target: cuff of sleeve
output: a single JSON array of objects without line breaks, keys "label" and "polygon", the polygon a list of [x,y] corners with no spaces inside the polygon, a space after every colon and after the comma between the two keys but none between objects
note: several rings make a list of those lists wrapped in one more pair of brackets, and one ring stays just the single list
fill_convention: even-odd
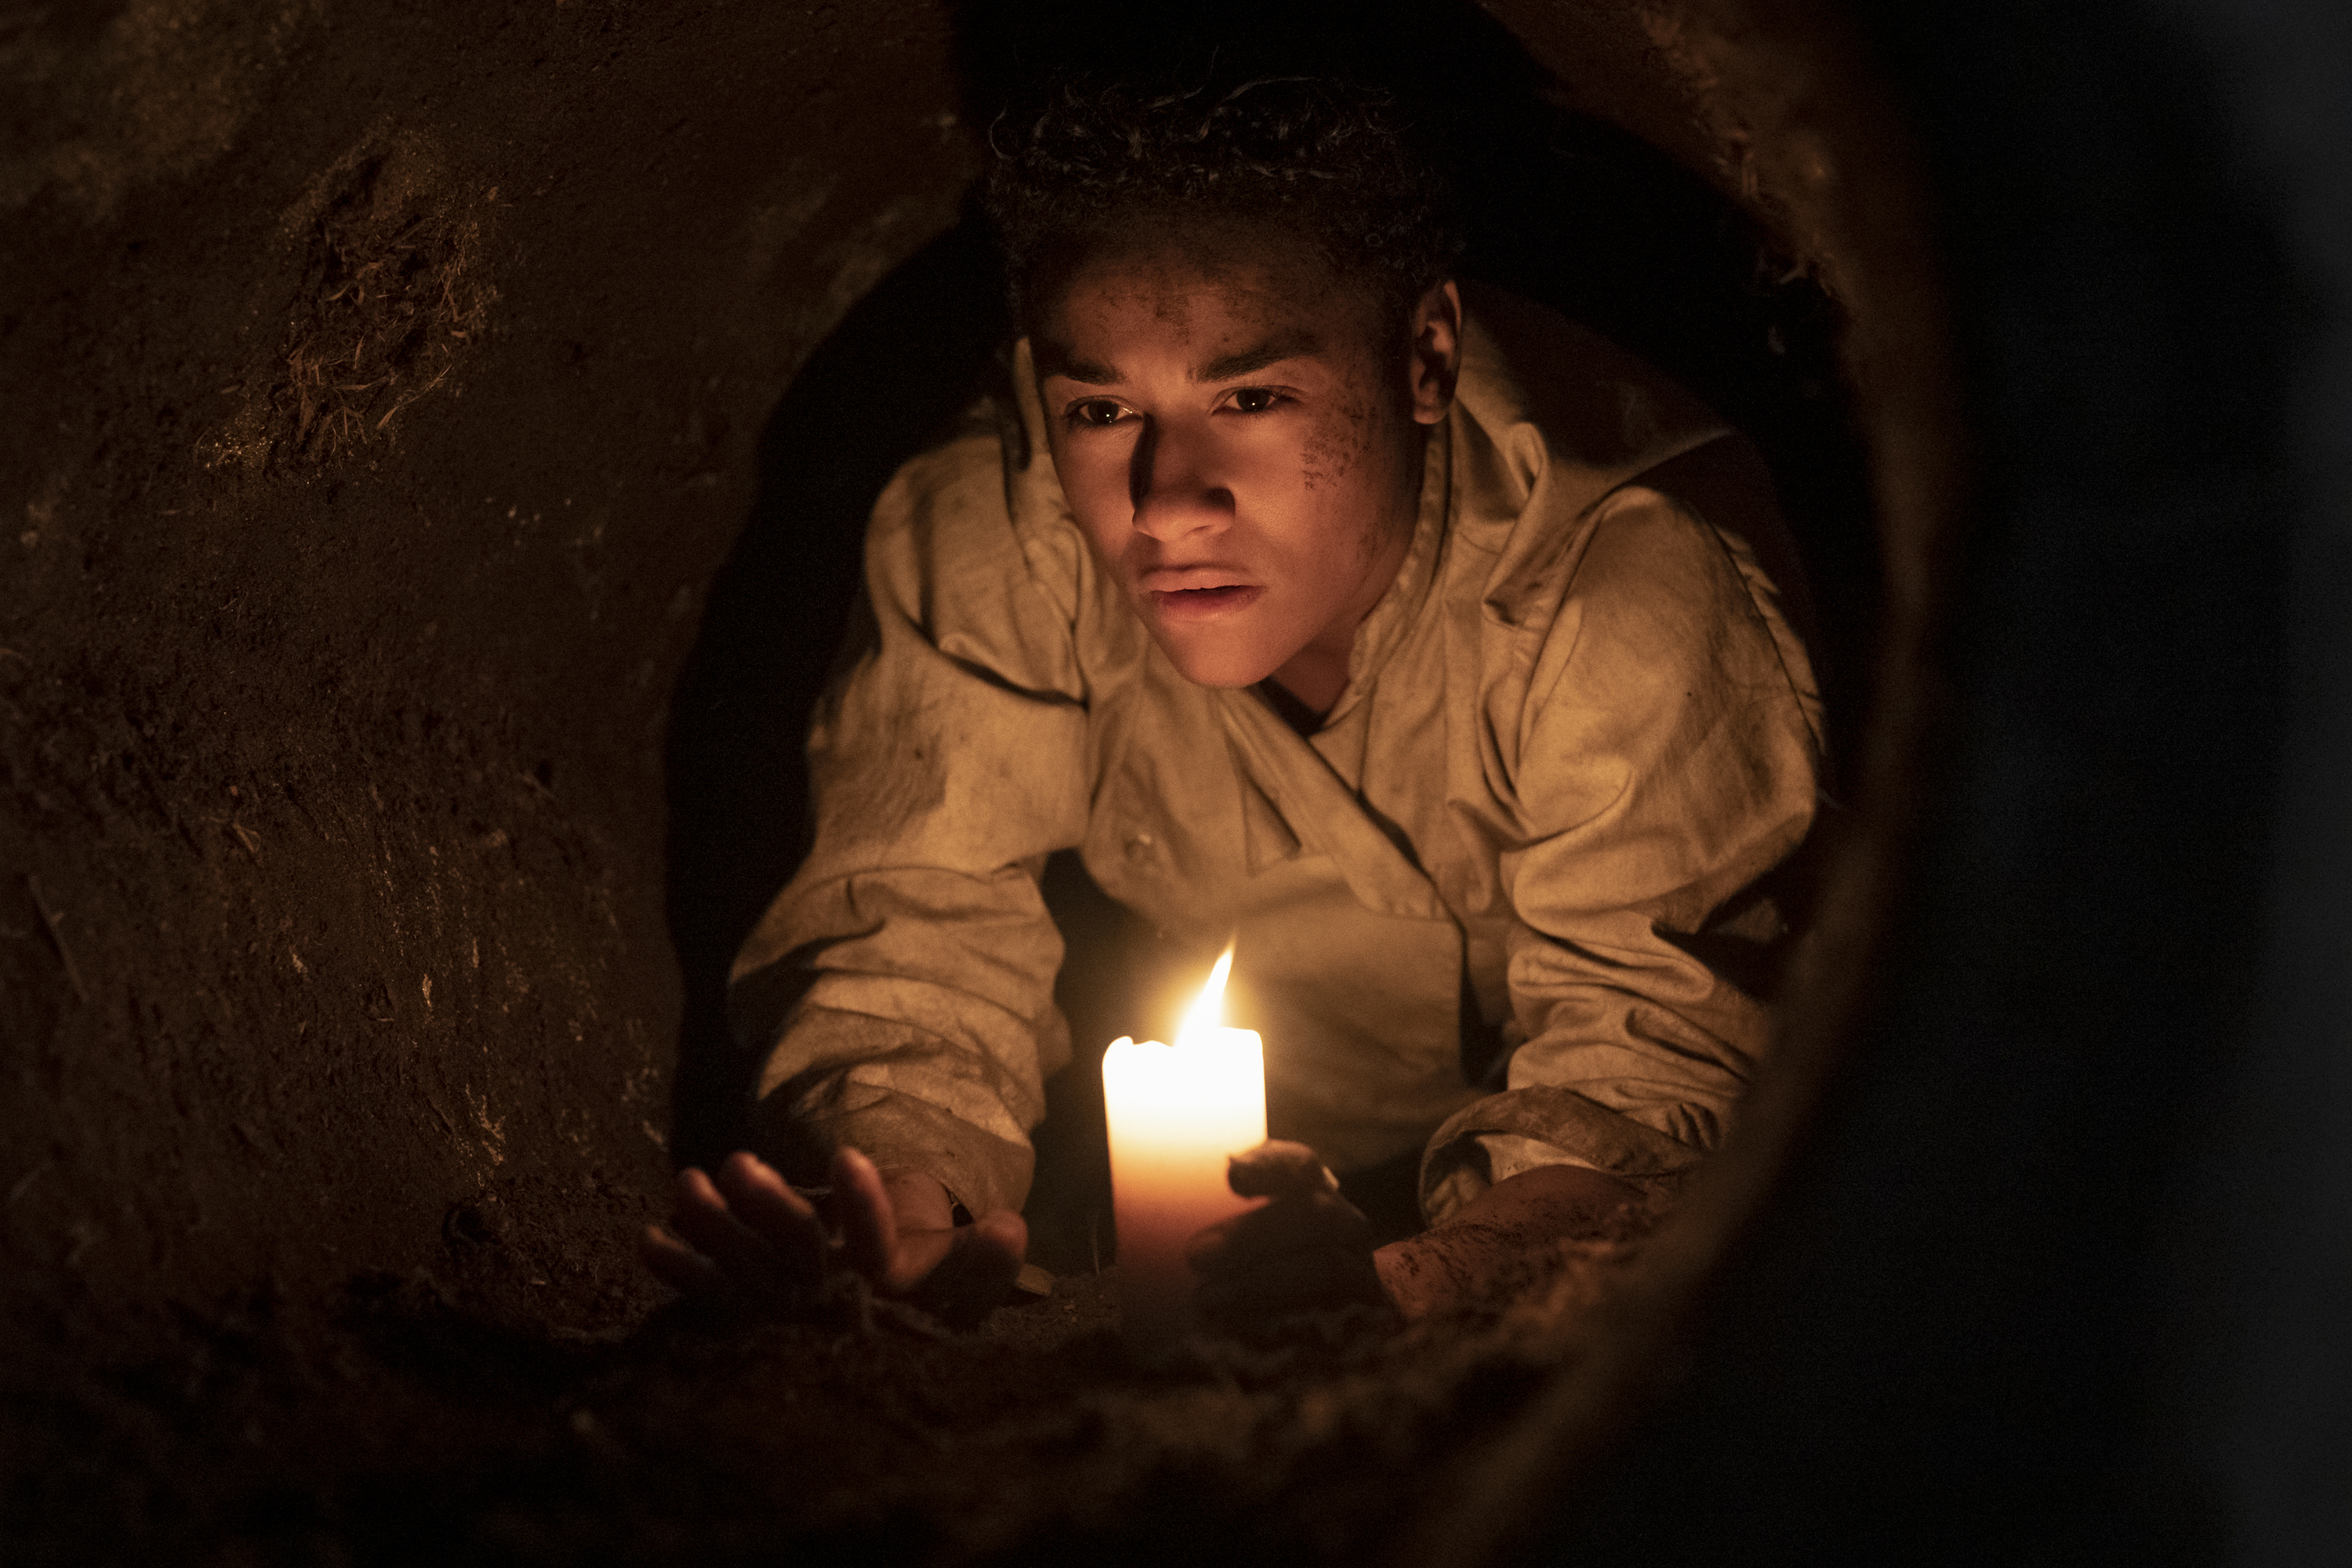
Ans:
[{"label": "cuff of sleeve", "polygon": [[824,1169],[835,1149],[856,1147],[880,1169],[917,1169],[942,1182],[952,1204],[975,1215],[1022,1205],[1033,1174],[1034,1154],[1028,1145],[1009,1143],[937,1106],[901,1093],[872,1098],[854,1110],[835,1110],[810,1102],[825,1097],[792,1091],[805,1086],[787,1083],[766,1095],[755,1108],[755,1124],[762,1150],[795,1180]]},{"label": "cuff of sleeve", "polygon": [[1484,1152],[1488,1181],[1497,1184],[1528,1169],[1558,1164],[1594,1168],[1590,1161],[1542,1140],[1509,1132],[1485,1132],[1473,1135]]},{"label": "cuff of sleeve", "polygon": [[[1421,1165],[1421,1206],[1432,1225],[1443,1222],[1507,1174],[1545,1163],[1570,1163],[1595,1169],[1641,1188],[1654,1205],[1666,1204],[1706,1152],[1608,1109],[1570,1089],[1533,1086],[1483,1098],[1454,1113],[1430,1140]],[[1519,1163],[1501,1174],[1488,1161],[1497,1155]]]}]

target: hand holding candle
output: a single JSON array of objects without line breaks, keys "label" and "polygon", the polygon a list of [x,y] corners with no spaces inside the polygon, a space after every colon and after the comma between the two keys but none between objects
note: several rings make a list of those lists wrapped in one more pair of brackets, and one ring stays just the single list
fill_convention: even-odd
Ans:
[{"label": "hand holding candle", "polygon": [[1338,1182],[1309,1147],[1294,1142],[1267,1142],[1232,1159],[1229,1182],[1243,1198],[1267,1200],[1202,1230],[1189,1242],[1187,1256],[1196,1276],[1194,1304],[1201,1325],[1213,1331],[1240,1331],[1293,1314],[1352,1308],[1391,1309],[1375,1259],[1371,1222],[1341,1194]]},{"label": "hand holding candle", "polygon": [[1122,1037],[1106,1050],[1103,1071],[1118,1242],[1122,1322],[1130,1344],[1149,1354],[1166,1350],[1191,1328],[1193,1275],[1185,1247],[1199,1232],[1251,1206],[1228,1183],[1228,1157],[1265,1141],[1263,1044],[1255,1032],[1220,1025],[1223,994],[1234,954],[1229,946],[1172,1046]]}]

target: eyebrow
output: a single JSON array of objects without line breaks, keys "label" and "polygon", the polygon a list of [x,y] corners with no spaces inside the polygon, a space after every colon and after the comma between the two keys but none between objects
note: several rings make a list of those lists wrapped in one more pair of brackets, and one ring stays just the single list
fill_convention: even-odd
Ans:
[{"label": "eyebrow", "polygon": [[[1192,373],[1192,379],[1199,383],[1221,382],[1243,376],[1286,360],[1310,354],[1319,349],[1319,342],[1312,332],[1297,331],[1282,334],[1250,348],[1214,359]],[[1034,343],[1034,354],[1040,381],[1057,376],[1087,385],[1113,385],[1124,379],[1115,368],[1080,359],[1067,347],[1042,338]]]},{"label": "eyebrow", "polygon": [[1313,353],[1320,344],[1311,332],[1295,331],[1276,336],[1249,349],[1212,361],[1195,373],[1194,380],[1205,383],[1224,381],[1243,376],[1286,360]]},{"label": "eyebrow", "polygon": [[1121,378],[1115,369],[1080,359],[1062,345],[1041,339],[1034,343],[1034,355],[1037,375],[1040,382],[1056,376],[1090,385],[1116,384]]}]

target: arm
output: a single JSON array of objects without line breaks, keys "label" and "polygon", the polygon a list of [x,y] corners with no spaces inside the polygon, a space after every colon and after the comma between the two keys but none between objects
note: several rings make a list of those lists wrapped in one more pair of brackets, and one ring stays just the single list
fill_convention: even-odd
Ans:
[{"label": "arm", "polygon": [[1513,1298],[1543,1283],[1557,1257],[1556,1241],[1612,1235],[1622,1228],[1641,1199],[1637,1189],[1597,1171],[1561,1163],[1537,1167],[1495,1184],[1439,1226],[1370,1252],[1367,1221],[1340,1196],[1335,1182],[1306,1145],[1272,1141],[1234,1160],[1231,1182],[1237,1194],[1267,1198],[1269,1203],[1205,1230],[1187,1252],[1201,1279],[1200,1306],[1209,1321],[1237,1325],[1283,1312],[1353,1304],[1388,1305],[1406,1321]]},{"label": "arm", "polygon": [[1544,1278],[1566,1238],[1620,1235],[1644,1221],[1720,1137],[1770,1036],[1769,1014],[1726,960],[1743,946],[1769,958],[1773,912],[1748,891],[1804,837],[1814,808],[1818,753],[1801,648],[1782,644],[1749,584],[1738,552],[1691,511],[1655,491],[1633,489],[1606,502],[1554,616],[1526,658],[1534,674],[1522,700],[1492,716],[1487,733],[1508,740],[1503,795],[1516,810],[1503,864],[1513,914],[1508,973],[1518,1048],[1504,1091],[1469,1104],[1437,1131],[1423,1165],[1423,1201],[1438,1223],[1425,1234],[1369,1254],[1363,1224],[1296,1144],[1316,1179],[1288,1171],[1295,1160],[1263,1153],[1235,1163],[1234,1190],[1276,1200],[1207,1233],[1193,1260],[1204,1278],[1202,1308],[1230,1318],[1343,1301],[1387,1301],[1407,1318],[1510,1297]]},{"label": "arm", "polygon": [[1407,1321],[1485,1302],[1507,1300],[1542,1282],[1557,1240],[1608,1235],[1642,1197],[1636,1188],[1595,1170],[1552,1163],[1529,1169],[1496,1183],[1435,1228],[1376,1250],[1372,1258],[1383,1293]]},{"label": "arm", "polygon": [[[1061,946],[1034,881],[1045,855],[1081,836],[1086,801],[1085,716],[1068,620],[1013,533],[995,440],[969,437],[908,464],[878,501],[867,540],[866,616],[813,723],[809,749],[814,843],[807,860],[754,931],[737,963],[730,1005],[739,1037],[767,1054],[755,1120],[761,1150],[680,1175],[675,1233],[650,1230],[642,1246],[648,1265],[680,1289],[724,1290],[787,1310],[812,1296],[830,1270],[855,1270],[880,1290],[940,1303],[1001,1290],[1026,1245],[1017,1209],[1030,1177],[1027,1131],[1043,1110],[1042,1080],[1068,1049],[1051,994]],[[827,1187],[835,1240],[788,1180]],[[960,1203],[978,1223],[951,1223]]]},{"label": "arm", "polygon": [[761,1149],[803,1185],[819,1183],[833,1148],[858,1146],[885,1167],[925,1170],[973,1214],[1020,1205],[1031,1172],[1027,1131],[1043,1112],[1043,1079],[1067,1058],[1066,1030],[1051,995],[1062,948],[1035,879],[1047,854],[1083,837],[1087,798],[1087,715],[1069,620],[1039,584],[1008,519],[996,439],[985,436],[957,442],[908,466],[878,501],[867,541],[867,616],[845,668],[815,712],[808,748],[814,839],[809,857],[749,938],[735,965],[730,1008],[739,1038],[768,1057],[758,1084]]},{"label": "arm", "polygon": [[1721,1140],[1770,1040],[1773,1020],[1761,994],[1785,927],[1762,879],[1790,857],[1809,831],[1818,798],[1820,755],[1811,672],[1739,539],[1660,490],[1631,486],[1603,501],[1528,663],[1532,677],[1509,710],[1493,716],[1513,741],[1503,758],[1514,847],[1502,858],[1512,922],[1506,940],[1514,1051],[1503,1091],[1466,1107],[1436,1133],[1424,1168],[1423,1198],[1442,1218],[1475,1198],[1489,1181],[1488,1156],[1506,1144],[1504,1177],[1549,1151],[1661,1198]]}]

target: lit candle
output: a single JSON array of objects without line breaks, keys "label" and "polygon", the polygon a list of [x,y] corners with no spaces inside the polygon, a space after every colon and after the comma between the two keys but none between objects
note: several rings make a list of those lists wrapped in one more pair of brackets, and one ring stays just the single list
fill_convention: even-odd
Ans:
[{"label": "lit candle", "polygon": [[1220,1026],[1222,999],[1234,952],[1229,945],[1171,1046],[1122,1037],[1108,1047],[1103,1071],[1115,1214],[1122,1326],[1130,1346],[1150,1354],[1167,1350],[1191,1328],[1193,1276],[1183,1254],[1196,1232],[1254,1205],[1230,1191],[1227,1157],[1264,1142],[1266,1132],[1262,1041],[1256,1032]]}]

